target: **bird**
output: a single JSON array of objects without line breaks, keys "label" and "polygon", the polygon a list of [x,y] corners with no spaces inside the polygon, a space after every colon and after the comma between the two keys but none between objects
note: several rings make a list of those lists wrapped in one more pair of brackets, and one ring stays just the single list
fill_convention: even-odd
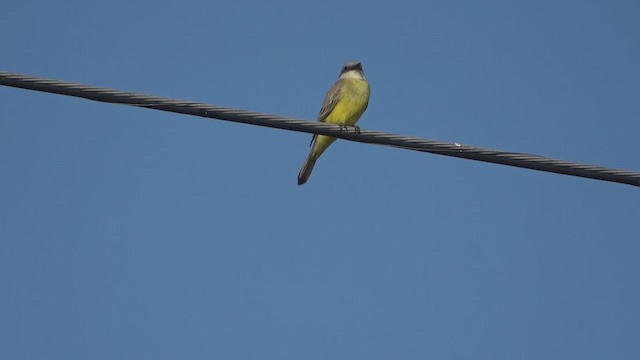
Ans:
[{"label": "bird", "polygon": [[[364,74],[361,62],[357,61],[348,61],[343,66],[337,81],[329,90],[326,94],[317,121],[344,126],[354,126],[367,109],[370,95],[370,86]],[[302,185],[308,181],[317,160],[323,153],[336,139],[329,136],[314,134],[311,143],[311,149],[298,175],[297,184]]]}]

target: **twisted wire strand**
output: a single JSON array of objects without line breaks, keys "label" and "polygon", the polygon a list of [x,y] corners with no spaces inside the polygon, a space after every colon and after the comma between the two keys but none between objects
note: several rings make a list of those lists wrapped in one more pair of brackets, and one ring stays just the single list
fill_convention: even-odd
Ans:
[{"label": "twisted wire strand", "polygon": [[536,155],[501,151],[472,146],[362,129],[354,127],[341,127],[336,125],[267,114],[244,110],[228,108],[201,103],[123,91],[0,71],[0,85],[83,98],[101,102],[134,106],[221,120],[301,132],[315,133],[358,142],[384,145],[404,149],[511,166],[554,173],[640,186],[640,173],[549,158]]}]

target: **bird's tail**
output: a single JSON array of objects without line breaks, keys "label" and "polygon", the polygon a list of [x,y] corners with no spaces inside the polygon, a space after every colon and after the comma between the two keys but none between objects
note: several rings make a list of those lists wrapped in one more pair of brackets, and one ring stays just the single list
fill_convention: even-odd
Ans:
[{"label": "bird's tail", "polygon": [[317,156],[315,158],[312,150],[309,155],[305,161],[299,173],[298,178],[298,182],[297,180],[298,185],[302,185],[306,183],[308,180],[311,174],[317,160]]}]

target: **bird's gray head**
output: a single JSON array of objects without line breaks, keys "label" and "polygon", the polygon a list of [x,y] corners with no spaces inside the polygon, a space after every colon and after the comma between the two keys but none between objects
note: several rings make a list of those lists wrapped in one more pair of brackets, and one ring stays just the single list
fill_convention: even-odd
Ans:
[{"label": "bird's gray head", "polygon": [[343,67],[340,74],[339,79],[355,79],[366,80],[363,70],[362,65],[359,61],[348,61]]},{"label": "bird's gray head", "polygon": [[363,73],[363,71],[362,64],[358,61],[349,61],[344,64],[342,69],[341,74],[345,73],[349,71],[357,71]]}]

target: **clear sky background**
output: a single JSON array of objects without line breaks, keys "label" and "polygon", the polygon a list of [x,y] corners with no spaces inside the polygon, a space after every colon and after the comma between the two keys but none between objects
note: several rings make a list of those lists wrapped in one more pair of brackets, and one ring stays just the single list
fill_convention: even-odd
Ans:
[{"label": "clear sky background", "polygon": [[[640,359],[640,188],[344,141],[337,141],[319,161],[308,184],[296,186],[296,175],[308,152],[309,135],[0,87],[0,358],[9,359]],[[8,1],[0,13],[0,66],[2,70],[315,120],[324,96],[347,59],[361,60],[372,87],[370,106],[358,125],[364,128],[640,171],[640,2],[636,1],[365,1]]]}]

